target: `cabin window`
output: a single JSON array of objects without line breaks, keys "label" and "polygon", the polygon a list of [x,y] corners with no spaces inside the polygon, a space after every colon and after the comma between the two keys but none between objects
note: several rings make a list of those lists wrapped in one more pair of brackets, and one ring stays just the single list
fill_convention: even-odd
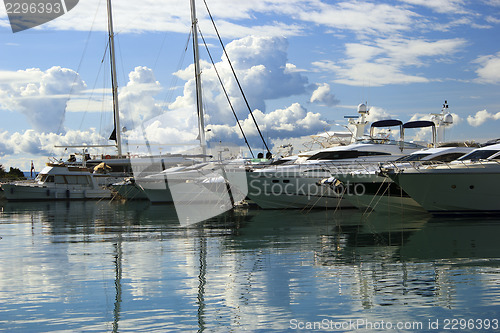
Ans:
[{"label": "cabin window", "polygon": [[66,180],[64,176],[60,175],[55,175],[55,183],[58,184],[66,184]]},{"label": "cabin window", "polygon": [[418,161],[425,157],[431,155],[429,154],[423,153],[421,154],[412,154],[405,156],[402,157],[396,160],[398,162],[414,161]]},{"label": "cabin window", "polygon": [[305,173],[322,173],[327,172],[328,174],[328,171],[324,169],[312,169],[303,171]]},{"label": "cabin window", "polygon": [[499,150],[476,150],[478,151],[474,151],[460,158],[459,160],[475,160],[486,159],[491,156],[499,152],[497,151]]},{"label": "cabin window", "polygon": [[77,184],[77,176],[68,176],[70,175],[66,176],[65,177],[68,184]]},{"label": "cabin window", "polygon": [[460,153],[456,152],[457,153],[450,153],[441,155],[430,159],[430,161],[434,161],[449,162],[453,161],[459,158],[464,155],[464,153]]},{"label": "cabin window", "polygon": [[274,160],[271,164],[270,162],[270,165],[278,165],[283,164],[291,161],[288,159],[280,159],[275,161]]},{"label": "cabin window", "polygon": [[53,183],[54,181],[54,176],[52,175],[43,175],[41,179],[42,182],[49,182]]},{"label": "cabin window", "polygon": [[378,156],[384,156],[391,155],[390,153],[374,151],[364,151],[346,150],[344,151],[328,151],[320,152],[308,158],[308,160],[332,160],[349,159],[353,159],[361,157]]},{"label": "cabin window", "polygon": [[77,178],[78,184],[84,185],[88,185],[90,183],[89,181],[90,177],[88,176],[78,176]]}]

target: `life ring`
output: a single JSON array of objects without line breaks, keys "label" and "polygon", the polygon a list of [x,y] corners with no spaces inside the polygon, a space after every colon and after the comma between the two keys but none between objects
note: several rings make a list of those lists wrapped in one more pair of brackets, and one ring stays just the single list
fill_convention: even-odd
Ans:
[{"label": "life ring", "polygon": [[110,155],[106,155],[105,158],[106,159],[111,159],[111,156]]}]

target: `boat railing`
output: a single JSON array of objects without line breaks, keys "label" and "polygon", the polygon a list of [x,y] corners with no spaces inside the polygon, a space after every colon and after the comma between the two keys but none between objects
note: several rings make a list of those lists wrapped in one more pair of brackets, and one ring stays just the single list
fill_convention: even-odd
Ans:
[{"label": "boat railing", "polygon": [[402,163],[398,163],[394,161],[386,163],[385,165],[381,166],[381,168],[386,170],[391,169],[398,173],[403,172],[406,170],[414,170],[418,172],[425,172],[425,170],[434,169],[438,167],[445,167],[449,169],[459,169],[463,168],[468,169],[474,169],[480,167],[485,168],[492,164],[496,164],[500,165],[500,160],[479,159],[477,160],[457,160],[449,162],[439,161],[409,161]]}]

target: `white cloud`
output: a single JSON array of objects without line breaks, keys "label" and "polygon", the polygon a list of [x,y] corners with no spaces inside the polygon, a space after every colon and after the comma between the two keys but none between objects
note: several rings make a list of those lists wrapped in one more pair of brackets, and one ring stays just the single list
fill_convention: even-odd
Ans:
[{"label": "white cloud", "polygon": [[393,119],[398,116],[389,113],[388,111],[383,108],[374,106],[370,107],[369,108],[369,113],[366,118],[367,121],[372,122],[385,119]]},{"label": "white cloud", "polygon": [[30,124],[32,128],[40,132],[64,132],[63,122],[65,115],[66,104],[72,94],[78,94],[81,90],[85,88],[85,83],[82,81],[77,73],[70,69],[55,66],[45,71],[35,68],[13,72],[3,72],[6,76],[0,82],[0,107],[7,110],[20,112],[26,116],[26,121]]},{"label": "white cloud", "polygon": [[154,98],[163,90],[160,84],[156,79],[152,70],[143,66],[139,66],[129,73],[129,80],[126,86],[122,87],[119,92],[120,119],[123,120],[120,125],[131,128],[136,124],[150,119],[161,114],[163,111],[162,105]]},{"label": "white cloud", "polygon": [[316,24],[338,29],[348,30],[363,34],[387,34],[396,33],[400,31],[406,31],[411,29],[413,19],[419,15],[401,7],[374,3],[355,1],[357,2],[342,2],[332,5],[320,2],[315,2],[306,9],[295,14],[302,20],[312,22]]},{"label": "white cloud", "polygon": [[[279,109],[266,113],[256,109],[253,114],[258,124],[260,129],[264,136],[275,139],[282,138],[287,138],[313,134],[323,130],[329,127],[328,123],[321,119],[321,115],[318,113],[309,112],[297,102],[284,109]],[[243,138],[237,125],[232,126],[226,125],[210,125],[214,135],[220,137],[224,140],[230,139],[236,136]],[[250,115],[240,122],[246,137],[250,137],[255,145],[259,145],[258,132]]]},{"label": "white cloud", "polygon": [[450,57],[466,44],[464,39],[450,39],[434,41],[429,41],[422,39],[414,39],[390,38],[388,39],[377,39],[372,42],[361,43],[346,43],[346,58],[336,63],[330,60],[326,60],[313,62],[313,66],[322,71],[326,70],[336,73],[335,82],[348,85],[361,86],[381,86],[392,84],[425,83],[432,80],[421,75],[404,74],[407,68],[425,66],[437,57],[443,58]]},{"label": "white cloud", "polygon": [[[323,129],[327,125],[318,113],[307,112],[300,104],[296,103],[286,108],[267,112],[266,107],[266,100],[306,93],[307,79],[295,66],[287,61],[288,42],[285,38],[249,36],[229,43],[226,48],[237,75],[260,129],[265,136],[274,137],[287,137],[311,134]],[[144,131],[148,141],[159,143],[194,143],[197,136],[197,116],[195,100],[194,66],[190,66],[174,74],[186,81],[182,95],[168,106],[168,111],[144,123]],[[207,134],[208,138],[217,141],[234,141],[243,145],[242,135],[220,86],[219,80],[212,65],[202,60],[202,81],[206,128],[212,130]],[[260,146],[260,137],[233,76],[227,60],[223,57],[216,66],[242,126],[249,141]],[[141,91],[141,95],[147,97],[148,102],[144,103],[140,99],[126,98],[131,103],[137,102],[153,108],[158,106],[152,98],[153,90],[148,92]],[[143,135],[143,129],[137,129],[129,134],[129,139],[139,141]],[[335,102],[332,94],[325,90],[319,98],[323,98],[323,102]],[[154,81],[151,75],[145,75],[146,79],[141,84]],[[140,73],[145,74],[146,69],[142,68]]]},{"label": "white cloud", "polygon": [[[308,112],[297,103],[287,108],[266,112],[266,100],[305,93],[308,82],[305,76],[287,61],[287,39],[250,36],[228,44],[226,48],[257,121],[266,135],[282,137],[310,134],[322,129],[326,124],[317,113]],[[73,85],[71,111],[76,112],[84,109],[84,97],[88,96],[84,83],[74,71],[58,67],[54,67],[46,71],[37,69],[15,72],[7,72],[9,79],[0,82],[2,88],[0,92],[2,107],[11,110],[20,110],[25,114],[34,130],[10,135],[17,141],[0,148],[6,152],[44,154],[50,153],[48,136],[52,135],[53,141],[63,144],[69,140],[73,144],[83,144],[89,134],[67,140],[62,130],[67,102]],[[124,135],[131,141],[140,139],[144,131],[150,141],[163,143],[176,142],[191,142],[196,139],[197,127],[193,65],[175,74],[185,82],[183,95],[166,107],[157,98],[162,89],[150,68],[138,66],[129,75],[129,82],[119,90],[122,125],[131,130]],[[216,140],[232,138],[237,139],[240,135],[235,120],[224,96],[212,65],[202,61],[202,76],[206,127],[214,129],[210,135]],[[239,118],[248,136],[258,139],[255,127],[228,65],[224,58],[217,65]],[[316,97],[333,103],[333,97],[325,90]],[[107,97],[105,103],[111,113],[109,90],[103,90]],[[92,99],[86,103],[87,108],[92,108],[97,101]],[[99,135],[100,144],[109,143]]]},{"label": "white cloud", "polygon": [[499,112],[495,114],[490,113],[485,109],[480,111],[478,111],[474,116],[470,115],[467,117],[467,121],[471,126],[476,127],[477,127],[485,123],[486,121],[491,120],[499,120],[500,118],[500,112]]},{"label": "white cloud", "polygon": [[492,6],[495,6],[500,7],[500,0],[485,0],[486,3]]},{"label": "white cloud", "polygon": [[[99,145],[108,144],[109,142],[95,131],[95,129],[91,129],[86,131],[70,130],[63,134],[49,133],[41,133],[31,129],[23,132],[16,132],[12,133],[7,131],[0,132],[0,154],[3,166],[12,166],[21,168],[23,170],[29,170],[30,160],[35,160],[35,165],[39,169],[47,162],[49,157],[60,158],[66,159],[70,153],[82,153],[82,150],[74,148],[57,148],[54,146],[91,145]],[[89,148],[91,154],[103,153],[103,148]]]},{"label": "white cloud", "polygon": [[331,93],[330,85],[326,83],[322,83],[324,84],[318,84],[316,85],[317,87],[312,94],[310,100],[311,103],[315,103],[322,104],[329,106],[331,106],[335,105],[339,103],[339,99],[336,99],[335,95]]},{"label": "white cloud", "polygon": [[[266,31],[268,36],[288,36],[302,34],[303,27],[296,23],[288,24],[283,21],[273,20],[267,24],[248,26],[257,13],[273,13],[277,15],[297,12],[297,8],[303,8],[301,1],[278,1],[258,0],[250,2],[240,1],[229,2],[221,0],[212,0],[209,5],[212,14],[221,30],[227,32],[226,37],[242,37],[251,34],[263,35]],[[191,24],[189,1],[166,0],[161,2],[150,0],[136,1],[124,0],[113,2],[113,19],[116,33],[140,33],[149,31],[154,32],[162,31],[185,33],[189,32]],[[95,0],[80,1],[76,7],[66,14],[35,29],[73,30],[88,31],[106,31],[107,25],[106,2]],[[207,12],[203,4],[199,3],[197,7],[197,13],[202,31],[212,31]],[[245,20],[247,24],[239,24],[235,22]]]},{"label": "white cloud", "polygon": [[432,1],[426,0],[399,0],[409,4],[427,7],[436,12],[441,13],[458,13],[462,14],[468,12],[464,8],[464,0],[430,0]]},{"label": "white cloud", "polygon": [[[226,48],[250,107],[253,110],[258,109],[266,113],[266,100],[292,96],[305,92],[308,81],[293,65],[288,63],[287,54],[288,43],[286,38],[249,36],[229,43]],[[205,111],[208,118],[206,123],[215,124],[236,123],[226,98],[221,89],[220,84],[212,65],[202,61],[202,82]],[[227,61],[224,57],[216,66],[239,119],[245,118],[248,114],[248,109]],[[184,87],[183,95],[177,98],[168,108],[173,111],[177,109],[195,108],[195,84],[193,76],[193,65],[175,74],[180,78],[187,81]]]},{"label": "white cloud", "polygon": [[494,55],[482,56],[476,59],[475,62],[481,66],[476,70],[478,76],[475,82],[483,83],[496,84],[500,84],[500,51]]}]

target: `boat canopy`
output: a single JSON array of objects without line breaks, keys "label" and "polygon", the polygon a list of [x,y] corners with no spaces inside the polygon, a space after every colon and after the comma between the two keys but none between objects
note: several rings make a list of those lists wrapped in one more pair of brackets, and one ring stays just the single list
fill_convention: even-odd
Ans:
[{"label": "boat canopy", "polygon": [[374,122],[371,124],[370,133],[370,137],[373,137],[374,132],[374,128],[385,127],[392,127],[399,126],[400,128],[400,133],[402,133],[402,125],[403,125],[402,121],[395,119],[388,119],[386,120],[381,120]]},{"label": "boat canopy", "polygon": [[435,123],[432,121],[423,120],[420,120],[416,121],[410,121],[403,124],[403,128],[422,128],[434,126],[435,128]]},{"label": "boat canopy", "polygon": [[432,144],[431,142],[432,147],[436,147],[437,145],[437,139],[436,126],[434,122],[433,121],[423,120],[420,120],[416,121],[410,121],[403,124],[402,133],[402,137],[404,140],[405,130],[405,129],[418,128],[422,128],[431,127],[432,129]]},{"label": "boat canopy", "polygon": [[402,121],[395,119],[389,119],[385,120],[380,120],[372,123],[371,126],[372,127],[387,127],[400,126],[403,124]]}]

